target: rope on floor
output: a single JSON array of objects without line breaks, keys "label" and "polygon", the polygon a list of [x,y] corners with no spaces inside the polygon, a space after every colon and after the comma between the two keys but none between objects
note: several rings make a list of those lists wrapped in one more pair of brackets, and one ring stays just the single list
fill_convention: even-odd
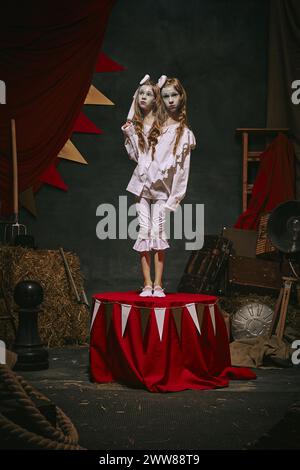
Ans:
[{"label": "rope on floor", "polygon": [[[78,434],[76,429],[71,421],[60,408],[55,405],[56,415],[56,427],[53,426],[38,408],[34,401],[35,400],[45,404],[51,404],[50,400],[43,395],[28,384],[22,377],[17,375],[5,365],[0,365],[0,427],[1,445],[12,444],[17,448],[61,450],[84,450],[78,443]],[[14,418],[10,418],[13,412]]]}]

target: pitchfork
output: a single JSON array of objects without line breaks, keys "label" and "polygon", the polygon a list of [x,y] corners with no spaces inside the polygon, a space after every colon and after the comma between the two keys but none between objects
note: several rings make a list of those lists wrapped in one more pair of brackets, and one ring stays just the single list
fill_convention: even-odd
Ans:
[{"label": "pitchfork", "polygon": [[11,119],[11,127],[12,149],[13,171],[13,220],[5,225],[4,234],[4,242],[9,243],[10,241],[14,241],[15,237],[27,234],[27,229],[25,225],[19,223],[19,209],[18,205],[19,201],[18,196],[18,170],[17,153],[16,136],[16,132],[15,119]]}]

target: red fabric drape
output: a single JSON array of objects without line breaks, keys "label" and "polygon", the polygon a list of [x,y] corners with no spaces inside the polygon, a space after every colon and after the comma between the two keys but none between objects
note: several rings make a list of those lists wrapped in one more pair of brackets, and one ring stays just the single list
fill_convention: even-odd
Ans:
[{"label": "red fabric drape", "polygon": [[[92,380],[101,383],[119,381],[134,387],[143,387],[152,392],[172,392],[188,389],[196,389],[200,390],[227,387],[231,379],[245,380],[256,379],[256,374],[248,368],[237,368],[231,366],[229,343],[225,323],[217,305],[213,305],[215,328],[210,314],[209,305],[216,303],[216,297],[197,294],[181,293],[171,293],[162,298],[141,298],[135,290],[128,292],[113,292],[97,294],[93,297],[102,303],[96,307],[96,315],[92,325],[90,343],[90,370]],[[192,303],[204,305],[203,319],[199,333],[185,305]],[[162,336],[160,340],[154,308],[166,308]],[[171,308],[183,306],[181,321],[181,335],[178,334]],[[131,307],[124,333],[122,336],[122,314],[121,303]],[[143,337],[141,325],[143,313],[140,307],[147,307],[149,311],[148,322]],[[105,302],[112,303],[110,326],[106,323]]]},{"label": "red fabric drape", "polygon": [[288,138],[283,134],[279,134],[262,154],[260,160],[260,166],[255,181],[248,209],[240,215],[234,227],[245,229],[254,230],[258,227],[260,215],[264,212],[272,211],[277,205],[285,201],[295,199],[295,157],[293,147]]},{"label": "red fabric drape", "polygon": [[6,214],[12,211],[12,180],[10,118],[16,118],[19,184],[19,193],[35,184],[42,173],[54,162],[58,153],[72,133],[74,123],[82,107],[91,83],[92,75],[96,66],[109,14],[115,0],[81,0],[65,1],[45,0],[39,7],[31,2],[21,2],[11,8],[6,6],[1,9],[0,50],[0,79],[6,83],[6,104],[0,105],[0,195],[2,204],[1,213]]}]

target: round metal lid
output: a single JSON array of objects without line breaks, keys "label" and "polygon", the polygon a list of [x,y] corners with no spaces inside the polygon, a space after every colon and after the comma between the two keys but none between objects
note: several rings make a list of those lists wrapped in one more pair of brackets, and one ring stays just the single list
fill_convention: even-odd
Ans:
[{"label": "round metal lid", "polygon": [[232,317],[232,335],[235,340],[243,338],[251,338],[261,336],[267,334],[272,321],[273,316],[274,312],[270,307],[266,305],[261,303],[253,302],[254,303],[249,303],[240,308]]}]

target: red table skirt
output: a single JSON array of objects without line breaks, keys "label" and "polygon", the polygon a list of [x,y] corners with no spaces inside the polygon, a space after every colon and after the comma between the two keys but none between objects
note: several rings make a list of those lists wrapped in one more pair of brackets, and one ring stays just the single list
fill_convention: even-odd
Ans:
[{"label": "red table skirt", "polygon": [[217,298],[213,296],[180,293],[168,294],[163,298],[141,298],[135,290],[131,292],[111,292],[93,295],[90,346],[90,368],[92,380],[101,383],[116,381],[132,387],[142,387],[154,392],[180,391],[186,389],[209,389],[228,386],[229,379],[252,379],[257,376],[248,368],[231,368],[229,344],[225,323],[217,305]]}]

